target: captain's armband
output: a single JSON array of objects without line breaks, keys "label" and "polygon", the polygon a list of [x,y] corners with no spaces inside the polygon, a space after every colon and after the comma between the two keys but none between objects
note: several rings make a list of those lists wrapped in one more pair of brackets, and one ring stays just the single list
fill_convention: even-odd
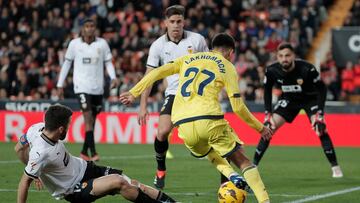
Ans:
[{"label": "captain's armband", "polygon": [[21,145],[25,146],[24,145],[28,144],[28,142],[26,134],[22,135],[19,139],[19,141],[21,144]]}]

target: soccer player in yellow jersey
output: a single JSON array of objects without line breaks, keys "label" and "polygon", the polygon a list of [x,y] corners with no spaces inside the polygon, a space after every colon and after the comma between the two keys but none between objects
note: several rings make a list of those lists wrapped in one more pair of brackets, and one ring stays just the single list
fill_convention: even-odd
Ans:
[{"label": "soccer player in yellow jersey", "polygon": [[183,139],[186,146],[195,157],[207,157],[212,164],[223,174],[238,187],[242,188],[242,179],[225,159],[227,158],[242,170],[243,176],[248,184],[254,192],[256,197],[259,202],[270,202],[268,194],[257,169],[243,153],[241,149],[241,142],[238,137],[225,119],[218,98],[220,91],[225,87],[232,107],[234,112],[251,127],[259,132],[264,139],[270,139],[272,135],[272,131],[261,123],[251,114],[241,98],[238,83],[238,76],[232,63],[228,61],[234,49],[234,40],[230,35],[223,33],[216,35],[212,42],[213,51],[209,52],[201,52],[181,57],[159,68],[152,71],[147,75],[134,87],[128,92],[121,94],[120,100],[123,104],[127,105],[131,103],[148,87],[154,82],[167,76],[178,73],[179,75],[179,87],[176,94],[173,106],[171,119],[175,126],[178,126],[179,136]]}]

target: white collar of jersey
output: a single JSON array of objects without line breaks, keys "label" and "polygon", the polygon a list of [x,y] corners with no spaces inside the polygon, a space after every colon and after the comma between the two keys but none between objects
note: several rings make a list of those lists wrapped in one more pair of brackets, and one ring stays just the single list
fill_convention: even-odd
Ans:
[{"label": "white collar of jersey", "polygon": [[175,42],[171,40],[168,34],[168,33],[167,31],[165,37],[166,41],[170,41],[176,44],[179,44],[182,39],[184,39],[188,36],[187,35],[185,30],[183,30],[183,34],[181,39],[180,38],[179,42]]},{"label": "white collar of jersey", "polygon": [[49,138],[43,133],[42,132],[41,136],[47,143],[53,146],[55,146],[56,142],[55,142]]},{"label": "white collar of jersey", "polygon": [[[88,42],[85,42],[82,36],[81,35],[80,39],[82,43],[86,43]],[[97,41],[97,37],[95,36],[93,41],[90,42],[89,44],[90,44],[96,41]]]}]

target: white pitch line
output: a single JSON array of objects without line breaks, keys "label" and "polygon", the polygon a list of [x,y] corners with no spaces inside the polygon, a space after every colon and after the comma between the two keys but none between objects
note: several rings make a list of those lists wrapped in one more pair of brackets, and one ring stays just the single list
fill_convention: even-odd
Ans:
[{"label": "white pitch line", "polygon": [[[167,192],[167,194],[172,195],[190,196],[207,196],[212,194],[214,193],[208,192],[182,192],[184,193],[178,192]],[[289,197],[295,197],[304,196],[306,195],[289,194],[270,194],[270,196],[274,196]],[[17,192],[17,189],[0,189],[0,192]],[[38,191],[39,190],[32,190],[32,189],[28,191],[31,192],[47,192],[46,190],[42,190]],[[247,194],[250,196],[255,196],[252,194]]]},{"label": "white pitch line", "polygon": [[146,155],[133,155],[131,156],[102,156],[104,157],[100,156],[101,161],[102,160],[116,160],[120,159],[118,160],[125,159],[137,159],[152,158],[156,156]]},{"label": "white pitch line", "polygon": [[[0,192],[16,192],[19,190],[15,189],[0,189]],[[36,190],[31,189],[27,191],[31,192],[49,192],[46,190],[37,190]]]},{"label": "white pitch line", "polygon": [[[214,194],[211,192],[188,192],[183,193],[171,192],[166,192],[170,195],[177,195],[194,196],[202,196]],[[292,194],[269,194],[269,196],[273,196],[286,197],[303,197],[308,195]],[[254,194],[249,194],[248,192],[247,196],[254,196]]]},{"label": "white pitch line", "polygon": [[[145,155],[136,155],[132,156],[103,156],[102,155],[101,160],[115,160],[132,159],[139,159],[152,158],[155,156]],[[1,162],[0,160],[0,164],[18,164],[22,163],[18,160],[2,160]]]},{"label": "white pitch line", "polygon": [[[269,194],[270,198],[272,196],[287,197],[304,197],[308,195],[294,194]],[[252,193],[251,195],[253,195]]]},{"label": "white pitch line", "polygon": [[5,161],[0,161],[0,164],[10,164],[17,163],[15,164],[21,163],[19,160],[3,160]]},{"label": "white pitch line", "polygon": [[340,195],[356,191],[360,190],[360,186],[356,187],[346,189],[333,192],[317,195],[315,195],[305,198],[292,201],[288,202],[283,202],[286,203],[300,203],[314,201],[316,200],[328,198],[328,197]]},{"label": "white pitch line", "polygon": [[[156,156],[152,155],[131,155],[127,156],[101,156],[100,159],[103,160],[116,160],[133,159],[142,159],[153,158]],[[18,164],[22,163],[18,160],[2,160],[4,161],[0,161],[0,164]],[[177,156],[175,157],[181,158],[188,157],[186,156]]]}]

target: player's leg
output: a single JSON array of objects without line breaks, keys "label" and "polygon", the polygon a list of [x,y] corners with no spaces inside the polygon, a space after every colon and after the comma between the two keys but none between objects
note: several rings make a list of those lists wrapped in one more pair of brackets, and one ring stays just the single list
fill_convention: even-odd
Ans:
[{"label": "player's leg", "polygon": [[236,166],[242,170],[243,176],[245,179],[247,183],[253,191],[259,203],[260,202],[269,202],[269,196],[267,192],[258,170],[256,166],[252,164],[250,160],[238,149],[234,151],[229,156],[229,158]]},{"label": "player's leg", "polygon": [[209,129],[213,127],[208,125],[211,123],[211,120],[196,120],[198,121],[189,122],[181,124],[178,128],[179,136],[183,140],[185,145],[191,153],[195,158],[202,158],[207,157],[210,162],[218,169],[218,171],[228,178],[231,174],[235,172],[231,166],[228,161],[221,157],[217,152],[213,150],[209,144],[209,135],[210,137]]},{"label": "player's leg", "polygon": [[94,161],[98,161],[101,159],[96,151],[94,137],[94,132],[96,120],[97,115],[101,112],[103,99],[103,95],[91,95],[91,112],[92,130],[89,131],[89,147],[91,155],[91,160]]},{"label": "player's leg", "polygon": [[[240,145],[235,141],[237,140],[242,143],[237,137],[235,138],[233,131],[226,121],[223,118],[218,120],[199,120],[182,124],[178,127],[179,133],[179,137],[183,139],[186,146],[191,152],[193,156],[200,158],[206,156],[208,159],[216,168],[220,172],[241,189],[245,189],[246,183],[236,171],[232,167],[224,157],[229,156],[230,160],[233,161],[231,155],[235,152],[240,152],[241,154]],[[259,185],[259,179],[253,180],[254,170],[248,170],[244,175],[248,176],[253,188],[251,189],[256,190],[255,196],[259,198],[259,202],[266,202],[269,198],[264,195],[266,191],[264,186],[259,192],[256,185]],[[248,159],[248,164],[252,164],[251,163]],[[234,163],[237,164],[238,160]],[[252,181],[258,181],[255,183]]]},{"label": "player's leg", "polygon": [[[256,167],[251,162],[243,153],[244,151],[241,146],[242,142],[227,122],[224,119],[222,124],[220,120],[212,126],[213,132],[210,132],[209,144],[218,155],[218,157],[214,154],[209,153],[208,157],[212,155],[212,162],[214,163],[218,162],[219,164],[223,165],[227,163],[224,158],[228,158],[233,164],[243,171],[243,176],[245,179],[247,184],[250,186],[259,202],[265,202],[269,201],[269,197],[267,193],[258,171]],[[228,176],[229,179],[236,184],[236,182],[242,182],[240,176],[236,173],[231,172],[229,169],[225,168],[223,171],[225,176]],[[225,161],[221,162],[220,158]]]},{"label": "player's leg", "polygon": [[[222,184],[228,181],[229,181],[228,177],[227,177],[221,173],[220,174],[220,183]],[[245,150],[242,148],[238,149],[243,153],[245,154]],[[228,158],[225,159],[230,163],[230,159]]]},{"label": "player's leg", "polygon": [[88,149],[92,149],[90,148],[94,147],[94,123],[95,121],[92,115],[92,110],[88,110],[82,112],[84,118],[85,128],[85,140],[82,152],[81,153],[86,155],[87,157],[88,155]]},{"label": "player's leg", "polygon": [[[148,186],[140,183],[134,180],[130,181],[130,178],[123,174],[122,170],[116,169],[114,168],[96,165],[94,162],[88,162],[86,170],[83,179],[82,178],[83,183],[78,185],[75,190],[74,195],[67,197],[76,199],[71,202],[80,202],[78,200],[93,200],[101,197],[107,195],[113,195],[119,193],[129,200],[133,200],[136,196],[136,202],[159,202],[154,200],[173,202],[176,202],[170,197],[164,193]],[[93,179],[96,185],[93,190]],[[148,196],[152,199],[150,200],[146,197]],[[136,188],[132,187],[136,185]],[[131,183],[131,186],[128,184]]]},{"label": "player's leg", "polygon": [[[213,122],[217,122],[210,120],[198,120],[191,122],[185,123],[180,125],[178,129],[179,131],[179,137],[183,139],[185,145],[190,151],[192,156],[196,158],[202,158],[207,157],[208,159],[222,175],[222,178],[224,182],[229,180],[230,175],[235,175],[239,176],[231,166],[229,162],[218,154],[218,152],[214,151],[209,144],[209,139],[210,135],[209,130],[214,128]],[[215,134],[219,132],[218,128]],[[225,122],[222,122],[223,127]],[[246,185],[245,183],[242,185]]]},{"label": "player's leg", "polygon": [[171,95],[167,96],[162,107],[159,118],[158,131],[155,140],[154,144],[155,154],[156,152],[157,170],[156,175],[154,181],[154,185],[158,188],[162,189],[165,185],[166,165],[166,154],[168,150],[169,146],[169,144],[168,137],[171,132],[173,125],[171,121],[171,111],[174,98],[174,95]]},{"label": "player's leg", "polygon": [[[255,151],[253,163],[256,165],[258,165],[261,159],[265,153],[269,145],[271,140],[267,140],[260,138],[260,139]],[[272,116],[273,124],[272,128],[274,132],[275,133],[286,121],[282,116],[276,113],[275,112]]]},{"label": "player's leg", "polygon": [[98,199],[107,195],[111,195],[120,194],[126,199],[132,202],[139,202],[143,203],[147,202],[152,203],[156,203],[160,202],[155,199],[144,193],[141,189],[136,186],[131,184],[131,180],[126,176],[115,174],[104,176],[97,178],[88,180],[83,182],[75,187],[74,193],[65,197],[66,200],[73,202],[92,202]]},{"label": "player's leg", "polygon": [[[314,129],[316,133],[319,137],[324,153],[328,160],[331,166],[332,170],[332,176],[335,178],[339,178],[343,177],[343,174],[341,169],[338,163],[334,147],[326,126],[325,121],[323,121],[325,122],[319,125],[324,125],[321,127],[325,129],[319,131],[319,129]],[[311,123],[314,123],[316,118],[316,109],[312,106],[316,106],[316,104],[312,104],[314,105],[308,105],[304,108],[309,118]]]},{"label": "player's leg", "polygon": [[231,156],[231,159],[237,167],[241,168],[243,172],[243,176],[245,180],[236,172],[226,160],[226,159],[220,156],[215,150],[211,150],[207,155],[209,160],[221,173],[228,177],[230,181],[231,181],[239,188],[246,190],[247,184],[251,188],[259,202],[269,202],[269,197],[260,176],[256,166],[252,165],[249,159],[248,159],[243,155],[243,159],[239,159],[239,157],[234,155],[240,152],[242,154],[238,148]]},{"label": "player's leg", "polygon": [[93,122],[91,108],[91,101],[89,95],[84,93],[79,93],[81,94],[77,94],[79,103],[80,103],[80,108],[82,112],[83,118],[84,116],[85,132],[85,137],[83,147],[80,153],[80,157],[85,160],[89,162],[90,158],[88,154],[88,151],[91,140],[93,139]]},{"label": "player's leg", "polygon": [[156,156],[157,166],[157,170],[156,175],[154,181],[154,185],[158,188],[163,189],[165,185],[166,165],[166,154],[169,147],[169,145],[168,136],[171,131],[173,127],[173,125],[171,121],[171,116],[169,115],[164,114],[159,116],[159,119],[158,132],[155,139],[154,145]]},{"label": "player's leg", "polygon": [[[229,181],[228,177],[227,177],[223,174],[220,172],[220,183],[222,184],[228,181]],[[226,162],[227,160],[230,164],[230,160],[226,159]]]},{"label": "player's leg", "polygon": [[[288,100],[284,99],[280,99],[274,107],[274,111],[272,115],[272,125],[275,125],[273,126],[269,126],[274,130],[274,134],[285,122],[291,123],[295,118],[300,110],[300,105],[295,102],[291,102]],[[256,148],[254,155],[253,163],[257,166],[265,153],[269,145],[271,140],[265,140],[261,138],[260,138],[259,142]]]},{"label": "player's leg", "polygon": [[161,202],[177,202],[165,193],[161,191],[144,184],[141,183],[136,180],[132,179],[131,182],[131,184],[136,186],[140,188],[144,193],[148,195],[152,198],[157,200]]}]

